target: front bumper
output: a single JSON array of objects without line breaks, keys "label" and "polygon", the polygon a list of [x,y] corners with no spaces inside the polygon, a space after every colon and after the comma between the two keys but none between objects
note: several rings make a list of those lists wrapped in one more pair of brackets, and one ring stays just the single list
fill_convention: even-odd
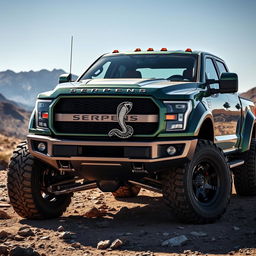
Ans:
[{"label": "front bumper", "polygon": [[[197,143],[197,139],[179,140],[153,141],[149,142],[113,141],[114,142],[102,141],[63,140],[52,138],[47,136],[35,135],[31,134],[27,136],[29,150],[32,155],[51,165],[55,168],[60,169],[64,161],[71,163],[71,166],[78,170],[80,166],[90,166],[94,165],[103,166],[110,166],[126,164],[135,164],[142,163],[147,165],[154,164],[176,160],[188,159],[192,159]],[[178,149],[176,154],[172,156],[167,155],[166,148],[171,145],[174,146]],[[40,152],[36,146],[41,142],[45,143],[47,149],[43,152]]]}]

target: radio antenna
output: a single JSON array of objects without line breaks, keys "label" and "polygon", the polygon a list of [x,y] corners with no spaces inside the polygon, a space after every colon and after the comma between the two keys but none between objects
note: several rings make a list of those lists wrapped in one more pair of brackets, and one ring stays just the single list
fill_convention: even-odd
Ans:
[{"label": "radio antenna", "polygon": [[72,82],[72,62],[73,48],[73,36],[71,36],[71,44],[70,59],[70,79]]}]

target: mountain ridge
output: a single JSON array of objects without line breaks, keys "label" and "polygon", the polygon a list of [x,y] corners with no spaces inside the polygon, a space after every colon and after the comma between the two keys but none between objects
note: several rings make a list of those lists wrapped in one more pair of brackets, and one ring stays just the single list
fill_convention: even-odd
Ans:
[{"label": "mountain ridge", "polygon": [[37,95],[42,92],[51,90],[58,84],[58,80],[60,75],[66,72],[62,69],[54,69],[50,71],[46,69],[42,69],[38,71],[26,71],[16,72],[8,69],[4,71],[0,71],[0,93],[5,97],[18,103],[23,104],[23,107],[29,106],[30,108],[34,106]]},{"label": "mountain ridge", "polygon": [[20,106],[16,103],[10,100],[9,100],[0,93],[0,115],[1,119],[0,124],[0,134],[2,134],[9,137],[14,137],[22,139],[24,139],[28,129],[27,129],[31,112],[27,111]]},{"label": "mountain ridge", "polygon": [[250,100],[254,102],[255,104],[256,102],[256,87],[252,87],[251,89],[247,90],[247,91],[240,94],[240,96]]}]

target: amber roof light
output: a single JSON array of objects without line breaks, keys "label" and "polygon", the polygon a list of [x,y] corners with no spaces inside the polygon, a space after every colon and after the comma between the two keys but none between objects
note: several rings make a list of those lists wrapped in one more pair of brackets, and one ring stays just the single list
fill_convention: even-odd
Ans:
[{"label": "amber roof light", "polygon": [[161,48],[161,51],[167,51],[167,48]]},{"label": "amber roof light", "polygon": [[119,51],[117,50],[113,50],[112,54],[113,53],[119,53]]},{"label": "amber roof light", "polygon": [[148,48],[147,51],[154,51],[154,49],[152,48]]},{"label": "amber roof light", "polygon": [[133,51],[136,52],[140,52],[141,50],[141,48],[137,48]]},{"label": "amber roof light", "polygon": [[190,48],[188,48],[184,51],[187,52],[192,52],[192,49]]}]

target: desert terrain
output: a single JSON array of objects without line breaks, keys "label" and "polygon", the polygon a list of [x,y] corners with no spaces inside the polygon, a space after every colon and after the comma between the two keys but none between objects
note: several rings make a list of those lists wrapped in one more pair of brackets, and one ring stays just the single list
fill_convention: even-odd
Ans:
[{"label": "desert terrain", "polygon": [[[61,218],[46,220],[31,220],[23,219],[17,215],[9,204],[6,183],[6,168],[0,170],[0,255],[23,256],[27,255],[42,256],[54,255],[59,256],[79,256],[102,255],[111,256],[132,255],[136,256],[191,255],[256,255],[256,197],[238,197],[234,189],[230,204],[224,216],[214,224],[202,225],[191,225],[179,223],[174,217],[168,207],[164,205],[161,194],[150,192],[143,189],[137,197],[133,198],[116,200],[111,193],[103,193],[97,189],[75,193],[72,203]],[[173,246],[178,237],[183,239],[182,243]],[[173,238],[170,242],[163,242]],[[10,153],[10,145],[7,149]],[[14,144],[18,142],[13,140]]]}]

